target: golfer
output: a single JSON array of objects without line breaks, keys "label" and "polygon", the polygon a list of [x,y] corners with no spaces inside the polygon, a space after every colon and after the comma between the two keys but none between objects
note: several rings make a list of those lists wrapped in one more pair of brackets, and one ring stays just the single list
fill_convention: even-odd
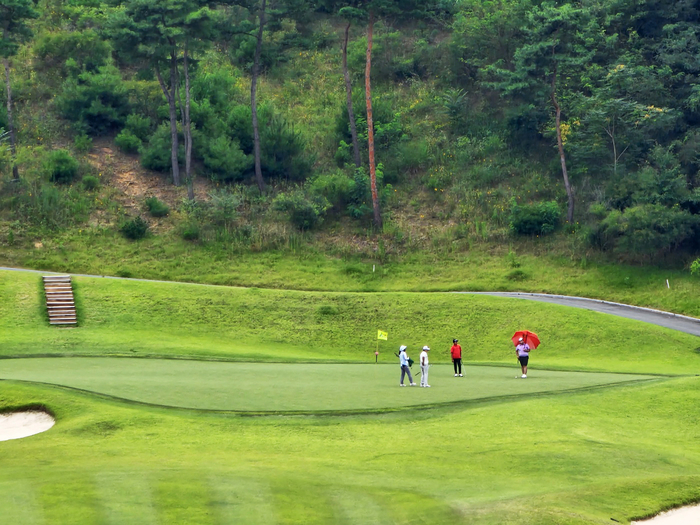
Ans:
[{"label": "golfer", "polygon": [[410,386],[414,386],[416,385],[413,381],[409,366],[409,358],[406,353],[407,346],[401,345],[399,351],[399,355],[401,371],[400,387],[404,387],[404,378],[407,373],[409,381]]},{"label": "golfer", "polygon": [[461,359],[462,355],[462,351],[461,347],[458,343],[458,339],[453,339],[453,344],[450,350],[454,368],[454,377],[462,377],[462,361]]},{"label": "golfer", "polygon": [[420,355],[421,381],[420,387],[431,387],[428,383],[428,374],[429,366],[428,351],[431,349],[427,346],[424,346]]},{"label": "golfer", "polygon": [[527,378],[527,369],[529,357],[530,348],[528,344],[524,342],[524,339],[520,336],[518,344],[516,347],[516,354],[521,366],[522,374],[521,378]]}]

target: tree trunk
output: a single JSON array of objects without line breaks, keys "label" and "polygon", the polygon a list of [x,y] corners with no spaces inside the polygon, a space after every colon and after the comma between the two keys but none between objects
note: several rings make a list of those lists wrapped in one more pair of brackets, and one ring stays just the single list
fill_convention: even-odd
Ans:
[{"label": "tree trunk", "polygon": [[177,127],[177,110],[175,102],[176,72],[176,68],[171,57],[171,88],[168,88],[163,79],[158,66],[155,69],[157,78],[160,84],[162,90],[168,102],[171,132],[171,161],[173,181],[176,186],[180,186],[180,180],[178,156],[179,145]]},{"label": "tree trunk", "polygon": [[561,131],[561,109],[556,97],[556,84],[557,70],[555,61],[554,71],[552,81],[551,98],[555,111],[555,127],[562,171],[565,187],[568,199],[567,220],[569,224],[573,224],[574,210],[574,197],[572,188],[569,181]]},{"label": "tree trunk", "polygon": [[19,178],[19,171],[15,160],[16,158],[16,138],[13,117],[12,92],[11,88],[9,59],[5,57],[3,61],[4,65],[6,82],[7,104],[8,131],[10,140],[10,145],[12,169],[13,179],[17,181]]},{"label": "tree trunk", "polygon": [[185,140],[185,159],[186,181],[189,201],[194,201],[195,199],[193,184],[193,179],[191,169],[192,143],[190,108],[191,99],[190,94],[190,81],[188,65],[188,49],[186,43],[184,49],[183,65],[185,80],[185,103],[183,127]]},{"label": "tree trunk", "polygon": [[374,222],[375,228],[380,232],[382,228],[382,221],[378,198],[374,149],[374,137],[371,94],[371,85],[370,81],[371,65],[371,58],[374,16],[373,12],[370,12],[368,31],[368,42],[366,56],[365,84],[367,113],[368,143],[369,168],[372,198],[374,214]]},{"label": "tree trunk", "polygon": [[342,47],[342,60],[343,74],[345,82],[347,106],[353,149],[354,159],[356,168],[361,168],[361,159],[355,118],[353,109],[352,96],[352,87],[347,62],[347,49],[349,38],[349,31],[351,26],[351,22],[349,22],[345,30],[344,39]]},{"label": "tree trunk", "polygon": [[254,159],[255,175],[257,184],[261,193],[265,191],[265,186],[261,169],[261,153],[259,127],[258,121],[256,96],[257,94],[257,82],[259,74],[261,51],[265,18],[266,0],[261,0],[259,28],[257,38],[251,82],[251,105],[254,147]]}]

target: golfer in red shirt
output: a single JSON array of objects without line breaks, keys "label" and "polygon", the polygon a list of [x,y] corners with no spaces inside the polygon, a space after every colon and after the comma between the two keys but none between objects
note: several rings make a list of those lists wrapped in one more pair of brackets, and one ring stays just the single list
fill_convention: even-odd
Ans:
[{"label": "golfer in red shirt", "polygon": [[458,343],[458,339],[453,339],[453,344],[451,348],[451,355],[454,367],[455,377],[463,377],[462,370],[461,359],[462,355],[462,351],[461,347]]}]

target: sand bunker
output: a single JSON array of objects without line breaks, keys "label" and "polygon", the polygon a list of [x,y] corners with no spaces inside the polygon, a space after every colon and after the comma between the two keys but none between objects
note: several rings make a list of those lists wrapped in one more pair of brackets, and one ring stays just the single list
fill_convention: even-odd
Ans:
[{"label": "sand bunker", "polygon": [[640,521],[633,521],[632,524],[645,525],[684,525],[700,523],[700,505],[692,506],[675,509],[660,514],[648,520]]},{"label": "sand bunker", "polygon": [[3,441],[22,438],[34,435],[46,431],[52,427],[55,423],[54,419],[47,413],[39,411],[30,411],[26,412],[19,412],[7,414],[0,414],[0,441]]}]

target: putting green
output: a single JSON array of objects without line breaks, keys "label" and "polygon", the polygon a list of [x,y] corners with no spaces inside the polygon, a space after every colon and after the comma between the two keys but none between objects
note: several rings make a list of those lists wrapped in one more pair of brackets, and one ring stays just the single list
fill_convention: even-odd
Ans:
[{"label": "putting green", "polygon": [[[55,384],[144,403],[185,408],[250,412],[301,412],[377,410],[503,397],[517,398],[529,394],[555,392],[648,379],[653,376],[606,373],[589,373],[531,370],[528,379],[516,379],[520,367],[465,366],[463,378],[455,378],[450,365],[432,365],[430,373],[431,388],[399,388],[399,365],[353,364],[317,364],[245,363],[123,358],[27,358],[0,360],[0,378]],[[419,383],[418,367],[414,367],[414,380]]]}]

